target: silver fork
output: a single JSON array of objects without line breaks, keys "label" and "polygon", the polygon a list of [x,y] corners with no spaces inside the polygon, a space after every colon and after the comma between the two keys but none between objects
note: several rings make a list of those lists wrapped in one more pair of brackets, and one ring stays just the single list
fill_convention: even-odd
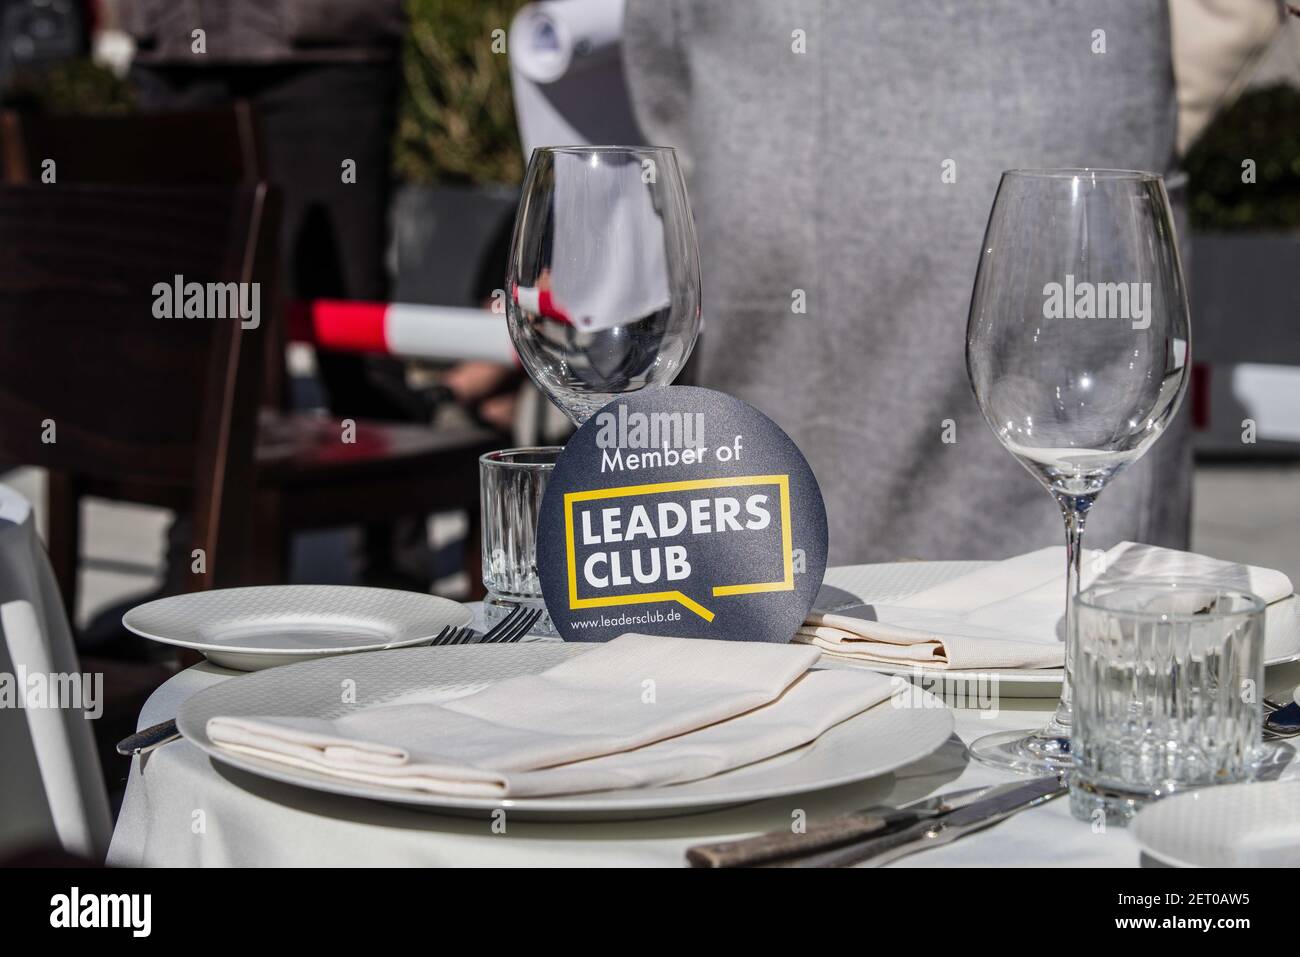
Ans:
[{"label": "silver fork", "polygon": [[429,644],[433,646],[437,646],[462,643],[474,635],[472,629],[465,627],[447,626],[438,633]]},{"label": "silver fork", "polygon": [[542,614],[542,609],[516,605],[509,614],[484,635],[479,643],[514,643],[520,641],[531,629]]},{"label": "silver fork", "polygon": [[531,629],[542,614],[541,609],[516,606],[507,615],[482,636],[478,636],[472,629],[465,627],[446,627],[430,642],[431,646],[493,643],[514,643],[520,641]]}]

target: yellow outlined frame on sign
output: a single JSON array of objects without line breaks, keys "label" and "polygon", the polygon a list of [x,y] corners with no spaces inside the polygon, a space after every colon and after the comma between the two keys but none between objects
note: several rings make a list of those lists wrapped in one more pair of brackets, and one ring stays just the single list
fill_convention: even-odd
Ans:
[{"label": "yellow outlined frame on sign", "polygon": [[596,500],[722,487],[772,485],[779,489],[784,578],[777,581],[713,586],[712,593],[715,597],[794,590],[790,496],[788,474],[691,480],[648,484],[566,493],[564,497],[564,514],[570,609],[608,607],[674,600],[710,623],[715,617],[714,613],[678,590],[580,599],[578,593],[573,514],[573,503]]}]

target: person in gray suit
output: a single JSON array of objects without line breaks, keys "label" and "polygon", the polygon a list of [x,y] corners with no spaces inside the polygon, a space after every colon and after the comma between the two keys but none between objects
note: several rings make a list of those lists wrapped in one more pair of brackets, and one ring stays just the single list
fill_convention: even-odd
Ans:
[{"label": "person in gray suit", "polygon": [[[1001,170],[1028,167],[1095,167],[1174,171],[1176,113],[1167,0],[1098,0],[1085,4],[1014,0],[903,2],[899,0],[628,0],[623,54],[636,116],[650,141],[682,150],[700,239],[705,317],[696,381],[747,400],[778,421],[808,456],[827,500],[831,562],[1001,558],[1062,541],[1061,516],[1051,497],[996,440],[977,408],[964,367],[964,332],[983,233]],[[1126,539],[1184,548],[1188,544],[1191,468],[1187,406],[1143,460],[1105,489],[1089,521],[1087,545],[1102,548]]]}]

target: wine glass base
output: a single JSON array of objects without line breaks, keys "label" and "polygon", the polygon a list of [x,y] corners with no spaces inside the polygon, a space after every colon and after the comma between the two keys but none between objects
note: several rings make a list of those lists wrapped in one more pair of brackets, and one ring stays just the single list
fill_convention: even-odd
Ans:
[{"label": "wine glass base", "polygon": [[971,757],[983,764],[1003,770],[1035,775],[1058,775],[1072,769],[1069,735],[1058,733],[1054,727],[1033,732],[1013,731],[986,735],[976,740],[968,749]]},{"label": "wine glass base", "polygon": [[1292,765],[1296,757],[1297,749],[1288,739],[1263,739],[1255,752],[1251,767],[1251,779],[1264,780],[1276,780],[1278,776]]}]

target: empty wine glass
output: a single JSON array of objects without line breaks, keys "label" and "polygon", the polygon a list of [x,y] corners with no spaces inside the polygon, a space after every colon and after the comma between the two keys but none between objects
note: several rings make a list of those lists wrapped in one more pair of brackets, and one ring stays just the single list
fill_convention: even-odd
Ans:
[{"label": "empty wine glass", "polygon": [[686,363],[698,335],[700,323],[700,277],[695,230],[682,173],[671,147],[573,146],[535,149],[525,177],[509,258],[507,308],[510,333],[523,366],[536,385],[578,426],[616,395],[671,383]]},{"label": "empty wine glass", "polygon": [[987,227],[970,308],[966,347],[968,372],[980,409],[1000,441],[1055,497],[1065,518],[1067,566],[1065,669],[1061,700],[1049,725],[1035,732],[1012,732],[982,737],[970,749],[978,760],[1004,768],[1051,774],[1070,767],[1071,678],[1074,660],[1073,598],[1079,590],[1083,533],[1087,515],[1107,481],[1146,452],[1172,419],[1184,394],[1191,361],[1189,323],[1183,277],[1168,197],[1160,175],[1133,171],[1066,169],[1008,171],[1002,176]]}]

